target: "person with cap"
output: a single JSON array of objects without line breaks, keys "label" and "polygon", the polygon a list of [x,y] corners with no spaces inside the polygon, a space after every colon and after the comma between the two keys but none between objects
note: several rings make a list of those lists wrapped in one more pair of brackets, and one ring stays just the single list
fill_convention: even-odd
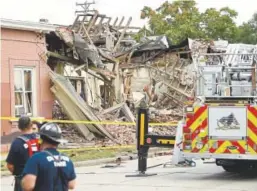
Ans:
[{"label": "person with cap", "polygon": [[25,165],[28,159],[35,153],[39,151],[39,137],[34,133],[33,132],[32,127],[32,123],[30,118],[26,116],[24,116],[19,118],[18,123],[18,127],[21,132],[21,135],[16,138],[12,143],[10,149],[10,150],[6,159],[7,165],[8,170],[14,175],[15,179],[14,191],[22,191],[21,186],[21,175]]},{"label": "person with cap", "polygon": [[30,158],[27,163],[24,169],[23,174],[22,183],[22,187],[24,191],[29,191],[33,190],[40,191],[68,191],[68,189],[74,189],[76,176],[73,163],[68,157],[58,152],[57,148],[60,143],[65,142],[61,138],[62,133],[60,128],[57,124],[53,123],[47,123],[40,127],[39,135],[42,141],[41,146],[41,151]]}]

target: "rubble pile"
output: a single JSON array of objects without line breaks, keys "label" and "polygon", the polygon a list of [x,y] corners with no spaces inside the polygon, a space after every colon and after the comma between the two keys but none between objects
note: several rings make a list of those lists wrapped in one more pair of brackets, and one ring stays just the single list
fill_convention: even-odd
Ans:
[{"label": "rubble pile", "polygon": [[[84,143],[89,142],[80,134],[76,127],[75,129],[73,124],[66,124],[62,123],[58,125],[61,127],[63,134],[64,139],[65,139],[69,142],[73,143],[75,139],[77,143]],[[56,100],[53,106],[53,117],[54,119],[63,120],[69,120],[68,116],[64,113],[62,108],[61,107],[58,103]]]},{"label": "rubble pile", "polygon": [[181,120],[181,119],[183,116],[181,109],[175,108],[176,109],[171,109],[169,110],[165,109],[161,110],[157,110],[153,111],[150,109],[150,122],[157,123],[159,122],[160,123],[176,121]]},{"label": "rubble pile", "polygon": [[[116,138],[121,145],[128,145],[135,144],[136,142],[136,129],[135,125],[106,125],[106,129]],[[110,141],[105,139],[104,142],[105,145],[113,145],[113,142]]]}]

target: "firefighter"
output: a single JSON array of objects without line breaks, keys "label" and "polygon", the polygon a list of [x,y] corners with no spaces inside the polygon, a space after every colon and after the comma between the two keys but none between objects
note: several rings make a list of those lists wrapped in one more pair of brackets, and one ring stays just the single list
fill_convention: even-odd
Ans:
[{"label": "firefighter", "polygon": [[30,118],[26,116],[24,116],[19,118],[18,123],[18,127],[21,131],[22,135],[18,137],[12,142],[11,147],[6,160],[8,170],[13,174],[15,178],[15,182],[14,191],[21,191],[21,175],[24,167],[27,161],[34,153],[39,151],[38,136],[34,133],[33,132],[32,127],[32,123]]},{"label": "firefighter", "polygon": [[24,191],[29,191],[33,190],[42,191],[50,191],[54,190],[63,191],[68,191],[68,189],[74,189],[76,176],[73,163],[68,157],[58,152],[57,148],[60,143],[65,141],[61,139],[61,129],[57,124],[53,123],[47,123],[40,127],[39,135],[42,141],[41,146],[41,151],[30,158],[27,163],[25,167],[23,172],[22,187]]}]

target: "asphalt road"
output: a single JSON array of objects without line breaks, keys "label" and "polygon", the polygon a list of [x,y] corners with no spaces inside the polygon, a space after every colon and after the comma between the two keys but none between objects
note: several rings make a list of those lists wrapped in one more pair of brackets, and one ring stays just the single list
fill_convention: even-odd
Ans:
[{"label": "asphalt road", "polygon": [[[77,175],[77,184],[76,191],[121,191],[143,191],[141,190],[153,191],[194,191],[257,191],[257,177],[249,177],[241,175],[224,172],[222,168],[218,167],[214,164],[205,164],[200,161],[196,161],[197,165],[196,167],[169,167],[163,168],[163,166],[152,168],[147,171],[149,173],[157,173],[157,176],[145,177],[125,177],[125,175],[135,174],[135,171],[137,167],[137,161],[130,161],[123,163],[121,167],[111,168],[101,168],[104,166],[82,167],[76,169]],[[4,191],[11,191],[14,189],[11,185],[13,178],[11,177],[5,177],[1,179],[1,189]],[[149,159],[148,162],[149,166],[167,162],[171,159],[168,156]]]}]

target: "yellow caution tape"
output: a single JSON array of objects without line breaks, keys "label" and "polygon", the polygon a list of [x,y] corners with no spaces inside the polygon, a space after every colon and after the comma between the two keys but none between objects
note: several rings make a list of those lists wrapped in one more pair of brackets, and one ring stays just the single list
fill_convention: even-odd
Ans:
[{"label": "yellow caution tape", "polygon": [[[106,121],[95,121],[77,120],[57,120],[51,119],[33,118],[33,117],[30,119],[35,120],[36,120],[44,122],[64,123],[75,124],[91,124],[108,125],[136,125],[136,123],[134,122],[124,122]],[[178,121],[170,121],[172,122],[158,123],[149,123],[149,126],[177,126]],[[14,121],[19,119],[20,118],[12,117],[0,117],[1,120],[12,120]]]},{"label": "yellow caution tape", "polygon": [[57,149],[61,152],[76,152],[83,151],[98,150],[105,150],[120,149],[132,148],[136,148],[136,145],[121,145],[119,146],[110,146],[104,147],[100,146],[90,147],[77,148],[65,149]]}]

